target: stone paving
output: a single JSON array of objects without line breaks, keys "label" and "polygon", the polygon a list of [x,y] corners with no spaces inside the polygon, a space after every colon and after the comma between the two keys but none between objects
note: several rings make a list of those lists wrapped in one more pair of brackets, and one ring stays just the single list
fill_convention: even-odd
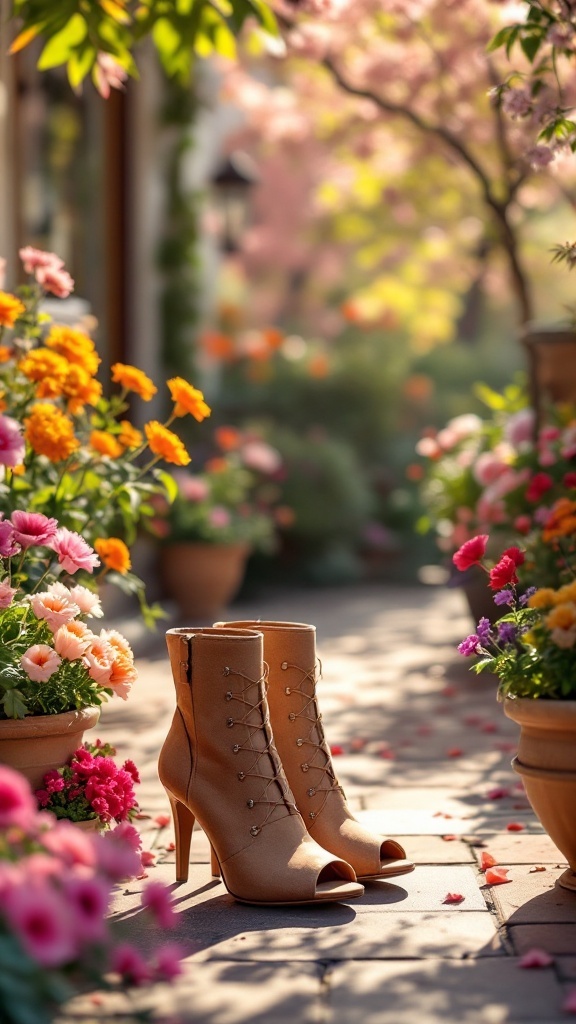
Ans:
[{"label": "stone paving", "polygon": [[[518,727],[503,716],[492,677],[474,676],[454,646],[470,629],[462,594],[437,587],[370,587],[278,592],[231,609],[231,616],[315,622],[324,673],[319,692],[328,741],[339,749],[334,761],[354,812],[378,831],[400,838],[417,867],[414,873],[389,882],[368,883],[363,898],[346,903],[294,908],[258,908],[236,903],[210,874],[208,842],[202,832],[194,832],[189,882],[175,884],[171,827],[159,828],[153,818],[170,810],[156,774],[156,758],[172,714],[174,697],[162,632],[152,637],[133,630],[141,679],[127,703],[107,706],[96,734],[118,746],[118,757],[132,757],[141,769],[140,820],[145,849],[156,855],[147,878],[160,878],[171,886],[178,911],[174,936],[187,950],[184,974],[176,982],[137,994],[130,1005],[121,996],[87,997],[75,1001],[61,1018],[62,1024],[152,1008],[152,1020],[173,1024],[445,1024],[554,1024],[571,1018],[562,1005],[576,986],[576,895],[555,885],[566,864],[533,815],[511,766]],[[115,901],[114,918],[118,932],[146,952],[160,938],[138,906],[143,880],[127,884]],[[509,882],[490,886],[479,868],[484,849],[509,871]],[[535,947],[554,955],[552,967],[523,969],[521,956]],[[463,896],[458,904],[444,902],[449,893]]]}]

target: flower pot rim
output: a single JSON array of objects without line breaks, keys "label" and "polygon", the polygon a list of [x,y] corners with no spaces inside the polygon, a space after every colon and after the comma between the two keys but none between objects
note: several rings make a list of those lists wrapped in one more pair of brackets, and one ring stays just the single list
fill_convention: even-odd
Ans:
[{"label": "flower pot rim", "polygon": [[576,700],[566,700],[541,697],[536,698],[507,696],[503,703],[504,712],[508,717],[522,725],[540,727],[547,727],[560,731],[574,731],[576,727]]},{"label": "flower pot rim", "polygon": [[162,549],[173,548],[171,549],[183,548],[190,549],[207,548],[225,550],[229,551],[234,550],[250,551],[253,545],[249,541],[213,542],[209,540],[167,540],[161,546]]},{"label": "flower pot rim", "polygon": [[0,719],[0,730],[4,739],[15,739],[41,733],[45,736],[51,734],[55,735],[65,733],[69,731],[73,732],[86,730],[95,725],[100,716],[100,706],[91,706],[55,714],[35,715],[29,715],[22,719]]}]

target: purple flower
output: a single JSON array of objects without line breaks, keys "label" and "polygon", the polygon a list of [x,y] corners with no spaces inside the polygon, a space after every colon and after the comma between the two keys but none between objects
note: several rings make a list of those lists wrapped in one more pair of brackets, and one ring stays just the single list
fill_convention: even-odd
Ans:
[{"label": "purple flower", "polygon": [[457,649],[460,654],[467,657],[480,653],[480,637],[476,634],[472,634],[459,644]]},{"label": "purple flower", "polygon": [[500,641],[506,644],[508,643],[512,643],[516,640],[517,632],[516,626],[510,622],[504,622],[499,624],[498,629],[498,634]]},{"label": "purple flower", "polygon": [[494,603],[499,606],[504,605],[511,605],[514,601],[514,594],[511,590],[506,588],[497,592],[494,596]]},{"label": "purple flower", "polygon": [[528,588],[526,592],[520,597],[519,602],[520,606],[525,606],[531,596],[536,592],[537,588],[534,586]]},{"label": "purple flower", "polygon": [[491,625],[490,620],[486,617],[482,617],[478,623],[477,628],[477,636],[482,643],[485,643],[490,640],[491,634]]}]

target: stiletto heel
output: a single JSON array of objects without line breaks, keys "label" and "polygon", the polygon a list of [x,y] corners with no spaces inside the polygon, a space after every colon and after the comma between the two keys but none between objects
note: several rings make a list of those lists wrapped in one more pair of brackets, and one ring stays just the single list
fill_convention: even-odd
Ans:
[{"label": "stiletto heel", "polygon": [[212,876],[221,877],[230,894],[241,902],[265,905],[288,905],[350,899],[364,894],[351,865],[323,849],[309,836],[287,782],[272,736],[267,703],[262,633],[247,629],[170,629],[166,635],[177,698],[176,712],[159,757],[158,772],[172,806],[176,839],[176,879],[187,881],[191,835],[195,818],[204,830],[211,845]]},{"label": "stiletto heel", "polygon": [[210,845],[211,863],[211,873],[214,878],[221,878],[221,871],[217,856],[212,845]]},{"label": "stiletto heel", "polygon": [[347,805],[344,792],[337,779],[329,747],[326,741],[316,691],[316,681],[321,675],[321,665],[316,656],[314,625],[302,623],[246,620],[216,624],[228,628],[252,628],[262,632],[264,639],[264,658],[269,667],[268,705],[276,744],[290,786],[308,831],[321,846],[352,865],[360,882],[397,877],[412,871],[415,865],[407,859],[403,847],[396,841],[369,831],[354,818]]},{"label": "stiletto heel", "polygon": [[180,882],[188,881],[191,840],[195,818],[189,807],[167,791],[168,798],[171,806],[175,836],[176,858],[176,880]]}]

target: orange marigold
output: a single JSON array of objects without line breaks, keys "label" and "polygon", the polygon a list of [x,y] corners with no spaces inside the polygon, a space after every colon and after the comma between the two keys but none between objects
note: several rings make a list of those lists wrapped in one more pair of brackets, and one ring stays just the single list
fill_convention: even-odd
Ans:
[{"label": "orange marigold", "polygon": [[56,397],[62,393],[62,386],[68,372],[69,364],[63,356],[44,347],[39,348],[31,351],[21,359],[18,365],[19,370],[30,380],[39,383],[38,397]]},{"label": "orange marigold", "polygon": [[231,451],[237,449],[240,445],[242,438],[241,432],[236,427],[224,425],[215,429],[215,440],[219,447],[224,451]]},{"label": "orange marigold", "polygon": [[8,346],[0,345],[0,363],[4,363],[9,361],[14,355],[14,349]]},{"label": "orange marigold", "polygon": [[24,313],[26,308],[24,304],[13,294],[0,291],[0,325],[11,328],[19,317]]},{"label": "orange marigold", "polygon": [[116,363],[111,368],[113,382],[118,383],[128,391],[132,391],[139,395],[143,400],[148,401],[157,393],[157,389],[152,380],[141,370],[130,365],[120,363]]},{"label": "orange marigold", "polygon": [[106,568],[113,570],[121,574],[125,574],[131,569],[131,563],[129,550],[125,543],[119,538],[112,537],[96,539],[94,545],[95,550]]},{"label": "orange marigold", "polygon": [[119,442],[127,448],[138,448],[142,444],[143,438],[142,432],[136,428],[127,420],[121,420],[120,425]]},{"label": "orange marigold", "polygon": [[167,462],[180,466],[187,465],[191,460],[181,439],[158,421],[151,421],[145,424],[144,429],[149,446],[152,453],[162,458]]},{"label": "orange marigold", "polygon": [[59,325],[52,327],[46,339],[46,345],[62,356],[70,363],[82,367],[91,377],[96,374],[101,361],[95,349],[95,345],[90,336],[77,329]]},{"label": "orange marigold", "polygon": [[30,415],[25,421],[25,438],[36,454],[43,455],[53,462],[57,462],[65,460],[76,450],[80,447],[80,443],[74,434],[74,427],[72,421],[54,405],[49,403],[35,405],[32,409]]},{"label": "orange marigold", "polygon": [[105,457],[116,458],[120,457],[124,451],[123,447],[116,438],[110,432],[99,430],[93,430],[90,435],[89,442],[92,449]]},{"label": "orange marigold", "polygon": [[68,366],[68,372],[62,388],[63,395],[68,399],[67,406],[69,411],[75,415],[83,411],[85,405],[95,406],[102,395],[102,384],[90,375],[85,369],[78,365],[73,364]]},{"label": "orange marigold", "polygon": [[210,415],[211,410],[205,401],[203,393],[195,388],[181,377],[176,377],[167,381],[172,399],[175,403],[174,416],[181,417],[189,413],[199,422]]}]

